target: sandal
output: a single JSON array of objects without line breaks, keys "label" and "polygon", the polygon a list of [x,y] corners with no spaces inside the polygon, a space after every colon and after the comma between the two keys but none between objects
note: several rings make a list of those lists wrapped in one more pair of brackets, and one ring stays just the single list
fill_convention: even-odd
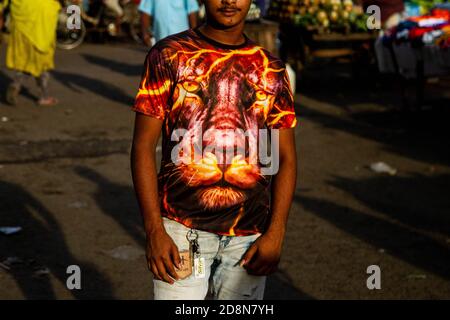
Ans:
[{"label": "sandal", "polygon": [[39,99],[38,104],[40,106],[53,106],[59,103],[58,99],[57,99],[53,97],[46,97],[48,98],[43,98]]}]

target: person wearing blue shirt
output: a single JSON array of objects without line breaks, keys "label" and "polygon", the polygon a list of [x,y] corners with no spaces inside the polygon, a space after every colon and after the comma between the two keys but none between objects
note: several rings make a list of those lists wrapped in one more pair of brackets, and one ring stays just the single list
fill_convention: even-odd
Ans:
[{"label": "person wearing blue shirt", "polygon": [[[142,35],[144,43],[149,47],[151,43],[152,34],[157,42],[158,41],[170,35],[178,33],[197,26],[199,6],[197,0],[142,0],[139,7],[139,11],[141,12],[141,19]],[[153,34],[149,33],[152,28]]]}]

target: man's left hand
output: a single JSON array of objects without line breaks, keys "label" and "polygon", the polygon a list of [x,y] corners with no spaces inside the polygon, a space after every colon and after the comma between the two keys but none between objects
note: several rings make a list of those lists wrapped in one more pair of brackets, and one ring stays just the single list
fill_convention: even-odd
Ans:
[{"label": "man's left hand", "polygon": [[272,274],[277,270],[278,262],[279,264],[282,248],[282,244],[283,236],[278,234],[266,233],[259,237],[246,252],[241,260],[240,265],[244,267],[250,275],[261,276]]}]

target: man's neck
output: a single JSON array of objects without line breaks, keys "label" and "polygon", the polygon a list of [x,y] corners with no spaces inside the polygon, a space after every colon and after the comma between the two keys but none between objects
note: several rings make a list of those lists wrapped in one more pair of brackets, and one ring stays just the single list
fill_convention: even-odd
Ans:
[{"label": "man's neck", "polygon": [[244,29],[244,21],[238,25],[227,29],[219,29],[214,27],[207,23],[206,23],[199,27],[200,32],[202,32],[206,36],[218,42],[229,45],[239,45],[245,42],[245,39],[243,31]]}]

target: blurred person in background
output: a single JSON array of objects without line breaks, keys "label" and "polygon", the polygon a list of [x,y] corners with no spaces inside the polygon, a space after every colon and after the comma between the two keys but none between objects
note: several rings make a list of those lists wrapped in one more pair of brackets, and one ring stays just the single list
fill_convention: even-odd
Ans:
[{"label": "blurred person in background", "polygon": [[403,0],[361,0],[365,11],[370,5],[378,5],[381,9],[381,24],[383,29],[386,30],[396,26],[401,22],[405,8]]},{"label": "blurred person in background", "polygon": [[[198,16],[199,6],[197,0],[142,0],[139,7],[139,11],[141,12],[141,24],[143,41],[146,46],[151,46],[151,42],[152,34],[157,42],[158,41],[170,35],[178,33],[197,26],[198,22]],[[149,33],[151,28],[154,33]]]},{"label": "blurred person in background", "polygon": [[[5,8],[9,5],[11,21],[10,26],[10,34],[6,54],[6,66],[15,71],[13,81],[7,89],[6,96],[7,102],[13,105],[17,104],[17,99],[26,75],[31,75],[35,78],[40,89],[40,96],[38,100],[38,105],[54,105],[58,102],[56,98],[50,96],[48,90],[50,76],[48,71],[54,68],[54,57],[56,41],[56,30],[58,17],[58,13],[61,8],[60,2],[56,0],[4,0],[2,7]],[[2,20],[0,16],[0,25]]]},{"label": "blurred person in background", "polygon": [[120,17],[124,15],[123,9],[119,1],[120,0],[103,0],[104,5],[109,9],[114,12],[117,17]]},{"label": "blurred person in background", "polygon": [[116,21],[115,22],[117,33],[120,33],[121,21],[122,17],[124,16],[124,12],[119,0],[103,0],[103,2],[104,6],[113,12],[115,16]]}]

